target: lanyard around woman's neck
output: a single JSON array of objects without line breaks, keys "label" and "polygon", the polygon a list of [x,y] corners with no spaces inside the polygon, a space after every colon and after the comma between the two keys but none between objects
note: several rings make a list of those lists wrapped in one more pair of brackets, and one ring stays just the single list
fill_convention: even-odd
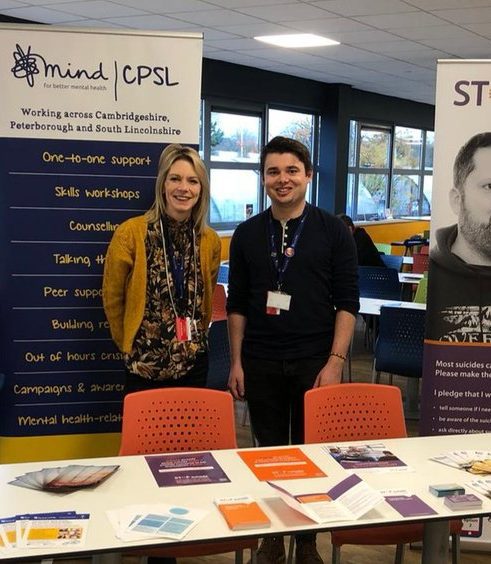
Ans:
[{"label": "lanyard around woman's neck", "polygon": [[[185,275],[185,261],[184,252],[181,252],[181,259],[178,263],[175,259],[175,251],[170,234],[168,229],[164,230],[164,224],[160,218],[160,225],[163,249],[166,279],[172,308],[176,319],[179,317],[185,317],[186,312],[187,300],[189,285]],[[191,221],[193,262],[194,266],[194,294],[191,321],[194,321],[195,317],[197,301],[197,260],[196,237],[194,226]],[[170,281],[172,275],[174,289],[176,294],[176,299],[179,303],[179,313],[174,297]],[[169,257],[167,252],[167,238],[169,243]],[[171,267],[169,270],[169,258],[171,263]]]}]

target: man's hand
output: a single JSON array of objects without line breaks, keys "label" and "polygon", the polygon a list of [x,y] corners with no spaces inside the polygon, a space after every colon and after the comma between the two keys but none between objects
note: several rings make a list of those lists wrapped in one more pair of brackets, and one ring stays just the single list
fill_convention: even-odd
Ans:
[{"label": "man's hand", "polygon": [[235,399],[243,401],[245,392],[244,383],[244,373],[241,365],[236,364],[231,366],[228,383],[228,388],[231,393]]},{"label": "man's hand", "polygon": [[335,356],[330,356],[328,361],[324,367],[320,371],[316,379],[313,387],[315,388],[328,385],[337,384],[341,383],[344,362],[343,359],[339,358]]}]

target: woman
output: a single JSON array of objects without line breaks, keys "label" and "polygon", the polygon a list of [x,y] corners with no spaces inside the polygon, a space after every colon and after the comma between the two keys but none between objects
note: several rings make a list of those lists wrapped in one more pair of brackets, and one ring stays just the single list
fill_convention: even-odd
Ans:
[{"label": "woman", "polygon": [[211,316],[212,295],[216,282],[220,259],[220,238],[206,223],[210,196],[209,182],[204,165],[195,149],[172,143],[160,155],[154,203],[144,215],[132,218],[121,224],[115,232],[106,255],[103,283],[103,303],[113,339],[125,356],[126,372],[125,393],[165,386],[205,387],[208,367],[207,346],[207,331]]}]

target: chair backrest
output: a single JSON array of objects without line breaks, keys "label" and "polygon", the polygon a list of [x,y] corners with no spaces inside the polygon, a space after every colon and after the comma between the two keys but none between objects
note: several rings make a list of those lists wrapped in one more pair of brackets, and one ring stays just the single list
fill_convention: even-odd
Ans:
[{"label": "chair backrest", "polygon": [[375,347],[375,370],[410,377],[422,377],[423,351],[426,311],[418,309],[391,307],[382,307],[380,312],[378,336]]},{"label": "chair backrest", "polygon": [[388,255],[390,255],[392,250],[392,247],[390,243],[375,243],[374,242],[375,246],[379,252]]},{"label": "chair backrest", "polygon": [[413,264],[412,271],[415,273],[422,273],[428,271],[429,263],[429,255],[421,253],[413,253]]},{"label": "chair backrest", "polygon": [[428,280],[427,276],[425,276],[420,280],[415,293],[413,301],[417,303],[426,303],[427,301],[427,294]]},{"label": "chair backrest", "polygon": [[230,353],[227,326],[227,320],[223,320],[213,322],[210,327],[208,336],[209,348],[209,364],[207,382],[207,388],[222,390],[227,390],[228,381],[230,370]]},{"label": "chair backrest", "polygon": [[398,271],[392,268],[376,267],[366,267],[360,266],[358,268],[360,297],[375,298],[381,299],[396,300],[400,299],[401,293],[401,287],[398,276]]},{"label": "chair backrest", "polygon": [[225,288],[222,283],[218,283],[215,288],[213,295],[212,302],[212,312],[211,321],[227,320],[226,303],[227,298]]},{"label": "chair backrest", "polygon": [[401,269],[403,262],[403,256],[401,255],[396,255],[384,254],[386,255],[381,255],[381,258],[387,268],[392,268],[399,272],[401,271]]},{"label": "chair backrest", "polygon": [[215,390],[182,387],[178,388],[160,388],[131,393],[124,398],[123,411],[123,419],[120,455],[150,454],[154,453],[236,448],[235,424],[233,398],[229,393]]},{"label": "chair backrest", "polygon": [[360,383],[346,383],[342,384],[325,386],[308,390],[304,396],[305,426],[305,443],[316,443],[338,441],[355,441],[375,439],[398,438],[407,436],[401,394],[399,387],[378,384]]},{"label": "chair backrest", "polygon": [[428,245],[423,245],[420,250],[420,253],[424,255],[428,255],[429,253],[429,245],[427,244]]},{"label": "chair backrest", "polygon": [[221,263],[219,267],[218,277],[217,282],[223,284],[228,284],[229,269],[229,265],[227,264]]}]

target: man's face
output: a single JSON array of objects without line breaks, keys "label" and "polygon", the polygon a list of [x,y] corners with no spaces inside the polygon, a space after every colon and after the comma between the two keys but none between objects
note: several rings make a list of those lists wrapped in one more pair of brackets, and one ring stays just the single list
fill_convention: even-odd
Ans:
[{"label": "man's face", "polygon": [[266,191],[272,202],[273,206],[277,206],[281,208],[293,208],[305,201],[305,196],[308,184],[312,178],[312,173],[306,173],[304,164],[293,153],[271,153],[266,156],[264,168],[264,175],[263,180]]},{"label": "man's face", "polygon": [[464,184],[462,194],[453,188],[451,198],[452,208],[458,216],[458,224],[459,232],[466,239],[467,243],[483,256],[491,259],[491,147],[479,148],[474,155],[474,169],[468,176]]}]

